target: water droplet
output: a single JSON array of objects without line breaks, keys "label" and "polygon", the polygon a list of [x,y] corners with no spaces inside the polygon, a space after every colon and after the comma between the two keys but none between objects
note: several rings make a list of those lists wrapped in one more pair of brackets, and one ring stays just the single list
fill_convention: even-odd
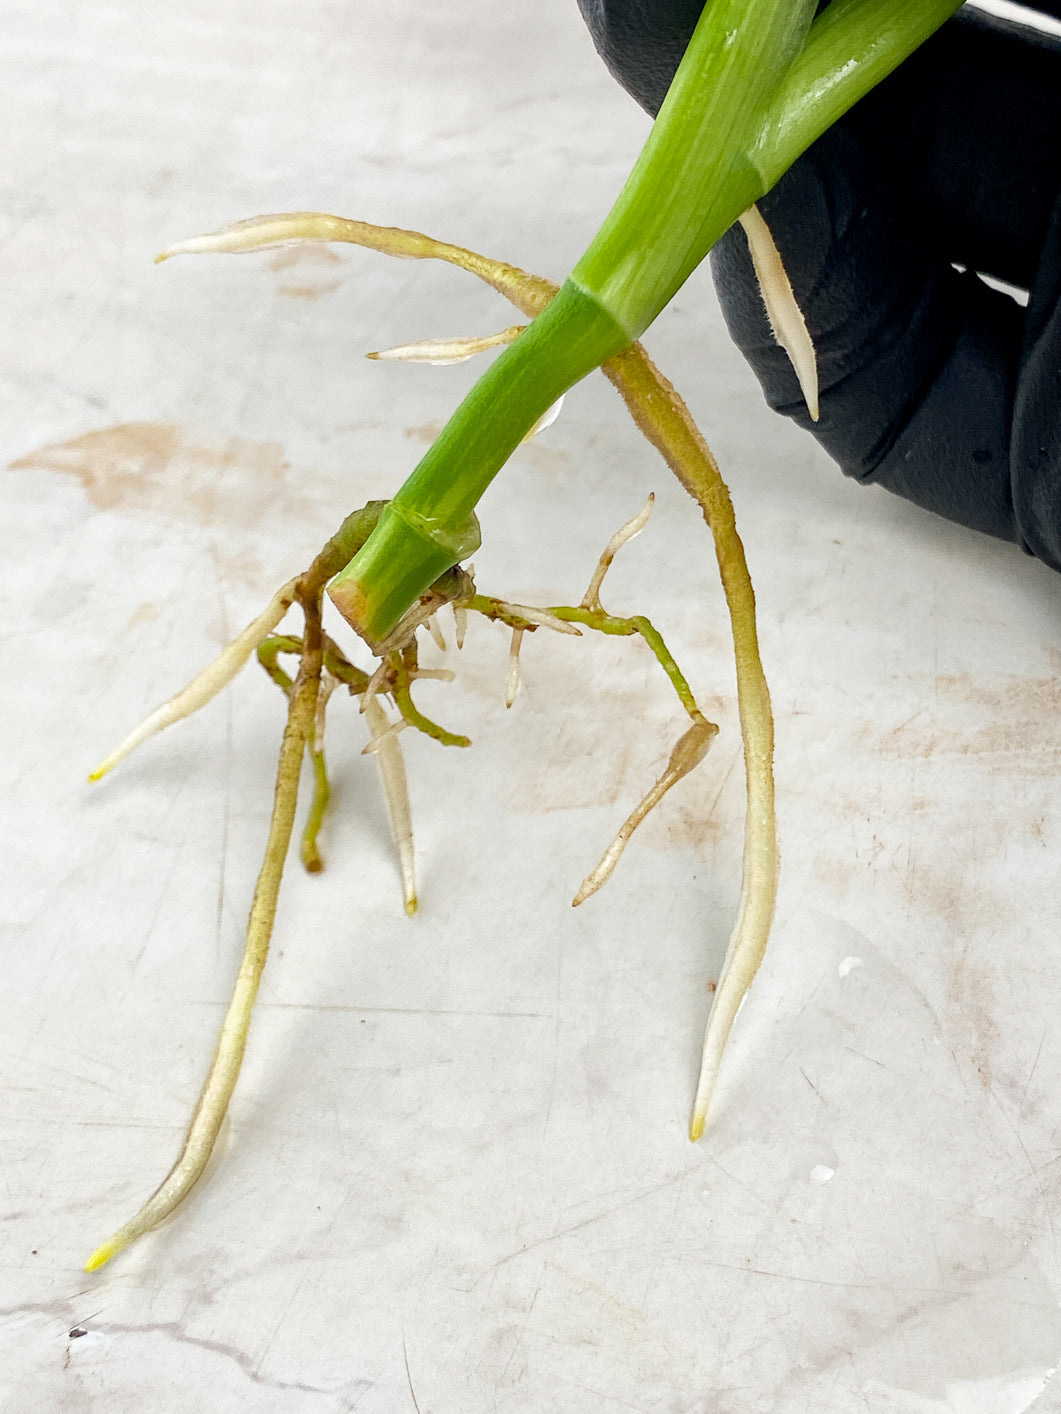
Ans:
[{"label": "water droplet", "polygon": [[846,978],[850,973],[864,965],[862,959],[856,956],[851,955],[846,957],[841,960],[838,966],[838,975],[842,978]]},{"label": "water droplet", "polygon": [[811,1170],[809,1176],[809,1181],[818,1186],[822,1186],[832,1180],[836,1172],[835,1168],[824,1164],[817,1164]]}]

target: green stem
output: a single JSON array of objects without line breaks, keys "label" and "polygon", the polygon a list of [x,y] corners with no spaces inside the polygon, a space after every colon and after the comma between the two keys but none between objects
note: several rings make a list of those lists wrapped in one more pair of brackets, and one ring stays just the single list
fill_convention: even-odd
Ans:
[{"label": "green stem", "polygon": [[962,0],[866,0],[835,0],[814,22],[805,47],[793,63],[772,101],[755,158],[769,190],[795,160],[840,117],[897,67],[961,7]]},{"label": "green stem", "polygon": [[421,713],[412,700],[411,691],[411,671],[416,668],[415,639],[409,649],[390,655],[394,668],[394,682],[392,694],[395,705],[407,723],[444,746],[469,747],[472,740],[465,735],[452,733]]},{"label": "green stem", "polygon": [[754,158],[770,98],[803,45],[814,13],[815,0],[711,0],[704,10],[645,145],[615,205],[569,278],[581,288],[592,293],[628,331],[631,344],[652,322],[732,222],[767,190]]},{"label": "green stem", "polygon": [[473,509],[494,476],[535,422],[571,384],[636,340],[731,224],[770,187],[813,139],[901,61],[957,8],[957,0],[838,0],[811,24],[815,0],[712,0],[705,9],[644,149],[608,218],[556,297],[476,384],[329,591],[340,612],[371,643],[380,643],[433,580],[479,545]]},{"label": "green stem", "polygon": [[568,283],[524,332],[487,370],[391,503],[383,511],[377,529],[328,590],[335,605],[371,644],[383,640],[406,610],[447,568],[476,551],[479,540],[473,509],[490,482],[536,420],[573,384],[630,342],[629,336],[594,298]]},{"label": "green stem", "polygon": [[551,606],[547,612],[564,621],[579,623],[605,634],[620,636],[639,635],[650,649],[663,669],[677,694],[682,705],[695,723],[705,723],[706,719],[700,710],[687,680],[681,672],[662,636],[648,618],[642,615],[619,617],[608,614],[602,609],[591,609],[584,606]]}]

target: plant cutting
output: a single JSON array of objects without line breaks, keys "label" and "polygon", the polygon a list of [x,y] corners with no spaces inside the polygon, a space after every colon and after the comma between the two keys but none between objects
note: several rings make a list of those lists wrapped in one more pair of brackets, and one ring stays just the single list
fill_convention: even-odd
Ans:
[{"label": "plant cutting", "polygon": [[[477,610],[513,629],[509,693],[515,692],[520,641],[539,627],[640,634],[663,664],[691,720],[663,775],[644,799],[641,815],[701,759],[717,729],[702,715],[663,642],[647,619],[612,617],[600,604],[600,582],[630,525],[610,544],[581,604],[535,610],[478,594],[464,562],[480,542],[474,506],[501,465],[571,385],[602,364],[639,424],[701,506],[712,532],[733,629],[748,795],[741,905],[706,1029],[702,1068],[690,1124],[691,1137],[701,1136],[725,1041],[765,949],[776,895],[777,859],[773,806],[772,719],[757,646],[754,597],[726,486],[683,403],[635,342],[725,230],[743,220],[775,328],[791,355],[814,412],[814,353],[756,201],[824,129],[917,46],[957,7],[953,0],[838,0],[815,18],[813,0],[713,0],[706,8],[644,151],[597,237],[561,288],[509,266],[414,233],[313,213],[263,217],[170,248],[161,258],[183,253],[237,252],[302,241],[347,241],[395,255],[442,259],[471,270],[513,301],[532,322],[487,343],[509,342],[394,498],[352,514],[303,575],[288,583],[210,668],[155,713],[93,775],[98,778],[147,736],[207,702],[255,653],[290,703],[277,772],[273,820],[251,911],[244,959],[211,1066],[179,1160],[141,1212],[91,1255],[91,1270],[169,1215],[194,1185],[208,1160],[236,1081],[268,947],[305,752],[313,762],[315,793],[302,849],[307,868],[320,867],[315,837],[327,800],[322,707],[336,683],[361,696],[383,770],[403,871],[406,909],[417,906],[397,732],[410,725],[454,746],[467,742],[420,715],[410,689],[420,675],[415,635],[449,605],[458,619]],[[321,613],[324,592],[378,658],[368,672],[323,631]],[[476,352],[484,341],[411,346],[391,354],[444,361]],[[601,883],[640,818],[635,811],[575,902]],[[284,613],[296,603],[305,619],[301,635],[276,635]],[[294,678],[279,665],[283,653],[298,654]],[[383,717],[379,698],[391,698],[399,720]]]}]

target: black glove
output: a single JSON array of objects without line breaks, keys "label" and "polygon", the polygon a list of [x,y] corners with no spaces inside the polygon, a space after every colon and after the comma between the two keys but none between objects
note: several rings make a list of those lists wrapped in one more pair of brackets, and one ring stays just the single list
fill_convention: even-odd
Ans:
[{"label": "black glove", "polygon": [[[743,233],[735,226],[714,249],[713,271],[730,332],[751,364],[771,406],[809,428],[847,474],[862,482],[879,484],[954,521],[1014,542],[1061,571],[1061,45],[1022,27],[991,21],[966,9],[816,143],[758,204],[780,253],[818,354],[821,420],[812,425],[787,357],[770,334]],[[649,112],[657,112],[702,8],[701,0],[578,0],[597,48],[616,77]],[[1031,291],[1027,311],[977,278],[976,270]],[[1037,9],[1061,15],[1061,0],[1038,0]]]}]

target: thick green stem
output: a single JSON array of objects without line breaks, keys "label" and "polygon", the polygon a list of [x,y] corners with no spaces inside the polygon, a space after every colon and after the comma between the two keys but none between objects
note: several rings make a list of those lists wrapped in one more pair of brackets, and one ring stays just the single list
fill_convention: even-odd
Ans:
[{"label": "thick green stem", "polygon": [[341,613],[373,644],[383,639],[413,602],[449,567],[474,552],[479,542],[473,509],[492,479],[536,420],[571,386],[630,342],[626,333],[595,300],[569,283],[513,344],[488,369],[382,515],[377,529],[328,591]]},{"label": "thick green stem", "polygon": [[755,158],[769,190],[795,160],[833,123],[897,67],[961,7],[962,0],[857,0],[835,0],[814,22],[805,47],[793,63],[771,103]]},{"label": "thick green stem", "polygon": [[707,5],[641,156],[607,220],[557,296],[478,382],[382,516],[378,527],[329,590],[339,610],[370,642],[379,643],[442,571],[475,548],[479,536],[472,508],[536,419],[574,382],[633,342],[661,310],[721,235],[841,113],[895,67],[957,8],[957,0],[838,0],[811,24],[815,0],[713,0]]},{"label": "thick green stem", "polygon": [[803,45],[815,9],[815,0],[713,0],[706,6],[645,145],[619,197],[590,246],[572,272],[571,281],[597,297],[634,341],[653,321],[727,228],[767,190],[754,156],[770,98]]}]

